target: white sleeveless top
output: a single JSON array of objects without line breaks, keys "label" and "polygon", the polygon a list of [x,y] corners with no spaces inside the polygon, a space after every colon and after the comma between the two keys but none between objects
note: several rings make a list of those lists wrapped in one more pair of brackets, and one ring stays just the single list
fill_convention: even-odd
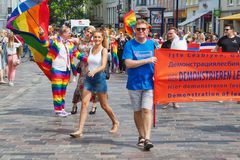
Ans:
[{"label": "white sleeveless top", "polygon": [[102,65],[102,54],[103,46],[102,48],[97,54],[93,55],[92,52],[92,47],[90,50],[88,58],[88,69],[90,72],[99,67]]},{"label": "white sleeveless top", "polygon": [[14,41],[13,48],[9,48],[7,43],[7,55],[13,55],[17,54],[17,48],[20,47],[21,43],[15,43]]}]

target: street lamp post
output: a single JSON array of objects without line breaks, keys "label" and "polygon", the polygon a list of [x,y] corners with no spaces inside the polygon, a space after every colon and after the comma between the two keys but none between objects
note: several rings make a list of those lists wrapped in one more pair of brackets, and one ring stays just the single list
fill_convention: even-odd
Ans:
[{"label": "street lamp post", "polygon": [[117,7],[118,17],[118,30],[120,27],[120,17],[122,6],[121,5],[121,1],[119,0],[118,3]]},{"label": "street lamp post", "polygon": [[176,0],[176,22],[175,27],[178,28],[178,8],[179,8],[178,4],[178,0]]}]

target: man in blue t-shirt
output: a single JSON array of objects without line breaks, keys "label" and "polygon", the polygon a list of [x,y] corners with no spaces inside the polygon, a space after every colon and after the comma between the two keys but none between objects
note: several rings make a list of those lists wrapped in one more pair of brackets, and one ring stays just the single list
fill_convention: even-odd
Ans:
[{"label": "man in blue t-shirt", "polygon": [[152,141],[151,143],[150,138],[152,123],[152,119],[153,97],[153,83],[154,63],[158,60],[154,55],[154,42],[147,39],[147,35],[149,31],[149,24],[145,20],[139,19],[136,24],[134,29],[136,34],[135,38],[127,42],[124,48],[123,54],[123,58],[128,69],[127,71],[128,75],[127,88],[128,89],[132,105],[134,112],[134,118],[135,124],[139,133],[139,137],[137,145],[144,148],[146,150],[150,150],[153,146]]}]

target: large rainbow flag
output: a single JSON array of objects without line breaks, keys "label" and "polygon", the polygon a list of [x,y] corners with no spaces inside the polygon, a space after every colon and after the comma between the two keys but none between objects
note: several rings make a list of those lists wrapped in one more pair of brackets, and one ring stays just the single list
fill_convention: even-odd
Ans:
[{"label": "large rainbow flag", "polygon": [[28,0],[23,2],[22,2],[17,6],[11,14],[7,22],[7,26],[6,27],[16,34],[20,35],[24,40],[25,43],[27,43],[31,51],[35,61],[48,78],[50,78],[50,73],[42,67],[42,64],[48,52],[48,48],[44,47],[39,38],[39,30],[40,26],[44,31],[46,40],[48,35],[49,15],[49,9],[47,5],[48,0]]},{"label": "large rainbow flag", "polygon": [[119,68],[119,61],[117,53],[118,51],[118,44],[116,40],[115,43],[114,41],[111,45],[112,51],[112,58],[113,62],[117,68],[118,66]]},{"label": "large rainbow flag", "polygon": [[129,12],[125,14],[123,18],[125,31],[126,31],[128,35],[132,38],[134,33],[134,27],[136,24],[136,16],[133,10],[130,10]]}]

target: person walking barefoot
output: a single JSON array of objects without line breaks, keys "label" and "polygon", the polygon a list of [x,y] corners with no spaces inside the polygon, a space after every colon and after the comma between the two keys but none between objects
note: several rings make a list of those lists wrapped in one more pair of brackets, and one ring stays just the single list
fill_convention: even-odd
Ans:
[{"label": "person walking barefoot", "polygon": [[82,137],[83,133],[84,125],[88,115],[87,110],[90,100],[92,96],[92,92],[97,94],[99,98],[100,104],[103,109],[107,114],[111,120],[112,122],[112,127],[109,132],[112,133],[118,132],[117,131],[119,127],[119,122],[116,116],[111,108],[108,103],[107,94],[107,90],[106,75],[104,71],[105,68],[107,63],[107,57],[108,55],[107,50],[105,45],[107,40],[105,36],[104,32],[102,29],[98,29],[94,32],[93,37],[94,45],[90,50],[89,56],[88,59],[88,71],[85,80],[84,80],[82,102],[79,121],[79,126],[78,130],[72,133],[70,133],[70,136],[74,138]]}]

